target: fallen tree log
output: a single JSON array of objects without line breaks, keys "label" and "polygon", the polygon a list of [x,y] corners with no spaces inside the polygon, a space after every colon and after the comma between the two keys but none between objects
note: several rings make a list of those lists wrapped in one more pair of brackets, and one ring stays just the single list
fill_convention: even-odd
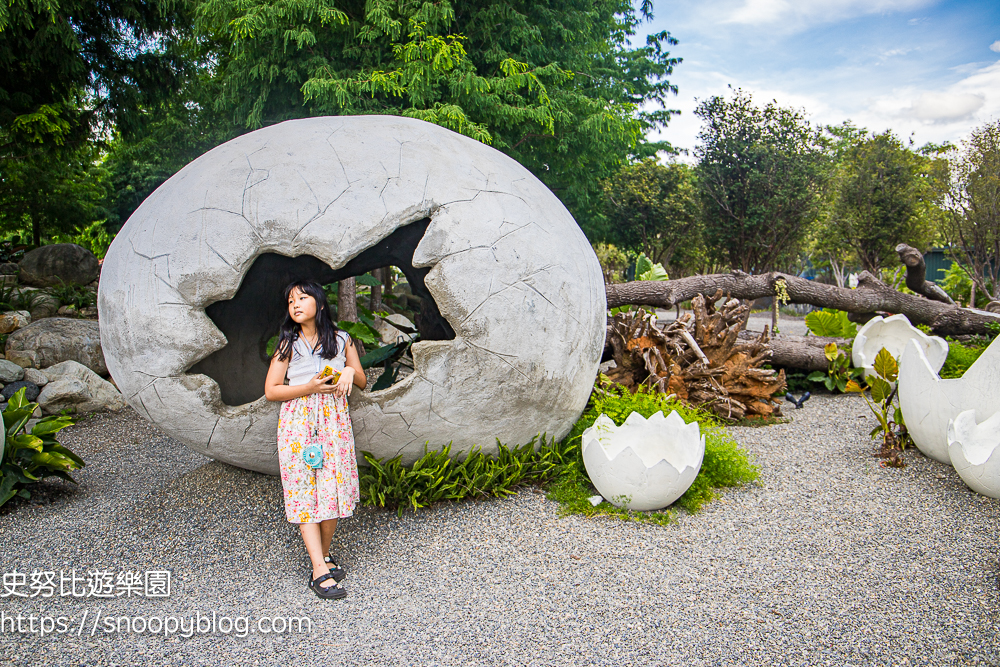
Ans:
[{"label": "fallen tree log", "polygon": [[727,274],[709,274],[664,281],[640,281],[606,285],[608,308],[630,305],[644,305],[665,308],[687,301],[700,294],[713,294],[720,290],[734,298],[751,299],[775,296],[777,281],[784,281],[790,302],[806,304],[854,313],[902,313],[914,324],[927,324],[937,335],[988,334],[987,323],[1000,322],[1000,315],[980,310],[963,308],[894,290],[866,271],[860,274],[858,287],[854,289],[836,287],[777,272],[762,274],[747,274],[740,270]]},{"label": "fallen tree log", "polygon": [[[843,338],[811,336],[797,336],[778,333],[770,336],[769,343],[772,352],[769,364],[776,366],[804,371],[827,371],[829,363],[824,354],[824,346],[832,341],[845,350],[848,340]],[[602,361],[613,359],[611,327],[607,331],[605,348]],[[743,329],[738,336],[740,341],[750,342],[758,339],[761,334]]]},{"label": "fallen tree log", "polygon": [[[832,342],[849,351],[847,339],[813,336],[797,336],[778,333],[771,335],[769,342],[772,352],[770,362],[773,366],[777,366],[805,371],[828,371],[829,364],[824,352],[824,346]],[[749,331],[741,331],[739,336],[740,340],[753,341],[759,334]]]}]

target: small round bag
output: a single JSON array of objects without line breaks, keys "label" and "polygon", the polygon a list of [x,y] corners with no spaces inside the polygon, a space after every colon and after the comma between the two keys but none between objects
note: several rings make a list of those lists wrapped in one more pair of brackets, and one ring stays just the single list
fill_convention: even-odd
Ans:
[{"label": "small round bag", "polygon": [[303,449],[302,454],[303,459],[306,465],[312,468],[317,469],[323,467],[323,451],[320,445],[313,444]]}]

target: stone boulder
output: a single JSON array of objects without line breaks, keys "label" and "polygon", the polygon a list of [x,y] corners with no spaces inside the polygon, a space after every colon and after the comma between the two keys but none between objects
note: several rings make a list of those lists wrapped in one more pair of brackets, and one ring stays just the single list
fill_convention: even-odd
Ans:
[{"label": "stone boulder", "polygon": [[31,382],[39,387],[42,387],[49,382],[43,371],[32,368],[25,368],[23,381]]},{"label": "stone boulder", "polygon": [[68,360],[79,362],[99,375],[107,375],[108,371],[101,344],[99,325],[97,321],[63,318],[46,318],[16,331],[7,338],[6,349],[8,354],[18,351],[35,351],[36,357],[37,367],[46,368]]},{"label": "stone boulder", "polygon": [[20,281],[26,284],[41,287],[58,286],[60,283],[86,285],[94,281],[99,276],[100,266],[96,257],[88,250],[76,244],[54,244],[41,247],[26,253],[20,262]]},{"label": "stone boulder", "polygon": [[29,312],[25,311],[11,311],[9,312],[0,313],[0,334],[7,334],[24,327],[30,324],[32,320]]},{"label": "stone boulder", "polygon": [[116,411],[126,406],[125,400],[113,385],[103,379],[87,367],[74,361],[66,361],[42,370],[49,382],[42,389],[38,397],[38,402],[44,414],[53,414],[70,407],[77,413],[88,413],[104,409]]},{"label": "stone boulder", "polygon": [[38,398],[40,391],[39,386],[31,382],[25,381],[18,381],[6,385],[0,393],[5,401],[9,401],[14,394],[19,390],[25,388],[25,394],[24,396],[27,401],[34,401]]},{"label": "stone boulder", "polygon": [[19,365],[9,360],[3,359],[5,360],[0,360],[0,382],[5,384],[13,382],[20,381],[24,376],[24,369]]}]

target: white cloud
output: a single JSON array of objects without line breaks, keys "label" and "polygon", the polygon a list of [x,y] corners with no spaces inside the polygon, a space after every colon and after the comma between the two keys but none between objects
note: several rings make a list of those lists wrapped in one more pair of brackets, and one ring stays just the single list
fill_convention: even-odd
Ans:
[{"label": "white cloud", "polygon": [[903,114],[919,120],[934,123],[944,123],[970,119],[985,105],[985,95],[978,93],[922,93]]},{"label": "white cloud", "polygon": [[989,46],[990,50],[996,52],[1000,52],[1000,40],[998,40]]},{"label": "white cloud", "polygon": [[734,8],[723,22],[758,26],[763,25],[772,25],[786,29],[801,29],[813,24],[835,22],[854,17],[872,14],[914,10],[932,4],[935,0],[741,0],[740,5]]}]

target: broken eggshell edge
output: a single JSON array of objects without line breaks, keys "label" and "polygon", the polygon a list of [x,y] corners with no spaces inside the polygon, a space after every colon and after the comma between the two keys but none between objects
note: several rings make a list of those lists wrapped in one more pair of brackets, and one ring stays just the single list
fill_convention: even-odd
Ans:
[{"label": "broken eggshell edge", "polygon": [[[620,428],[603,413],[583,434],[581,445],[585,467],[594,486],[603,497],[616,506],[643,511],[665,508],[683,495],[700,472],[705,450],[705,436],[701,434],[697,421],[687,425],[676,411],[672,411],[665,419],[660,411],[649,418],[650,424],[637,413],[632,412]],[[613,440],[633,429],[649,430],[654,437],[659,436],[665,442],[664,451],[672,444],[681,446],[681,452],[673,452],[678,460],[671,462],[666,458],[671,452],[650,456],[652,447],[645,447],[643,452],[637,452],[630,444],[609,453],[608,444],[614,445]]]},{"label": "broken eggshell edge", "polygon": [[1000,411],[981,423],[977,424],[974,410],[965,410],[948,423],[948,449],[951,461],[956,471],[968,487],[977,493],[993,498],[1000,498]]},{"label": "broken eggshell edge", "polygon": [[864,369],[865,379],[874,374],[873,364],[876,356],[883,347],[896,359],[900,359],[909,341],[913,340],[923,351],[932,370],[937,373],[943,365],[948,355],[948,343],[940,337],[927,335],[911,324],[904,314],[897,314],[886,318],[876,316],[863,325],[856,336],[852,345],[852,362],[855,367]]}]

